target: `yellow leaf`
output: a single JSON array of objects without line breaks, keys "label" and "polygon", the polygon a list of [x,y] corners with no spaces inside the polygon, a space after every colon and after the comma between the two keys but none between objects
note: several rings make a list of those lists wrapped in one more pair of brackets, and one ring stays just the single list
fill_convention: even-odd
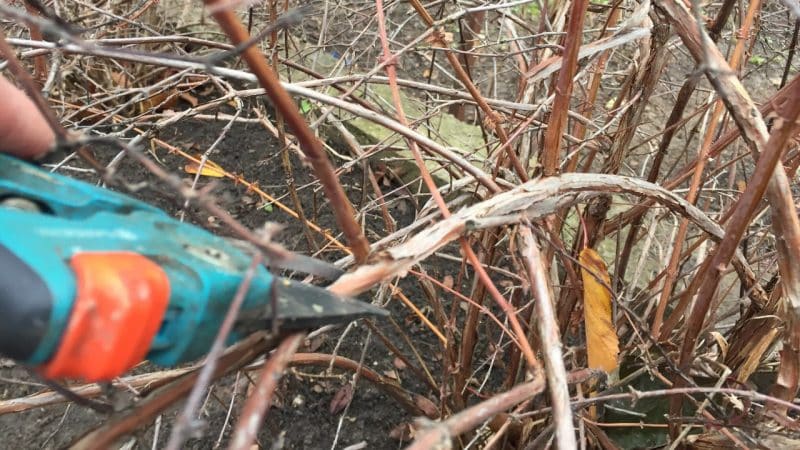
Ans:
[{"label": "yellow leaf", "polygon": [[[200,173],[201,176],[206,176],[218,178],[221,178],[225,176],[225,171],[221,167],[216,164],[212,162],[207,160],[202,169]],[[191,162],[186,164],[184,168],[185,172],[189,174],[196,174],[198,171],[199,164]]]},{"label": "yellow leaf", "polygon": [[606,265],[600,256],[592,249],[586,248],[579,255],[584,293],[584,316],[588,365],[591,369],[601,369],[610,374],[615,374],[618,366],[619,342],[612,316],[610,280]]}]

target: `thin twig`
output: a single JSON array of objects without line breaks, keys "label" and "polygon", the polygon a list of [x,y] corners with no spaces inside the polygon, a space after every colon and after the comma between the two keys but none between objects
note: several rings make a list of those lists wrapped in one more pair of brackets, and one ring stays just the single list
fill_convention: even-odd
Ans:
[{"label": "thin twig", "polygon": [[297,333],[286,337],[277,348],[261,370],[258,382],[248,399],[240,416],[228,450],[242,450],[249,449],[262,425],[264,416],[271,405],[274,393],[282,374],[299,346],[305,338],[305,333]]},{"label": "thin twig", "polygon": [[229,306],[223,322],[207,355],[206,360],[189,397],[171,432],[170,438],[165,448],[169,450],[177,450],[181,448],[195,419],[195,415],[200,404],[205,391],[209,385],[216,370],[218,361],[224,350],[226,340],[234,324],[240,308],[243,303],[257,269],[261,265],[262,257],[261,253],[256,253]]},{"label": "thin twig", "polygon": [[[339,226],[344,233],[358,262],[363,262],[369,252],[369,245],[359,225],[354,219],[355,215],[352,205],[346,196],[331,163],[320,142],[308,126],[290,97],[260,51],[252,46],[243,50],[242,55],[277,109],[281,112],[289,127],[295,134],[306,156],[313,167],[328,198]],[[215,10],[212,14],[234,44],[238,45],[248,40],[247,33],[233,11],[227,8],[214,8],[223,4],[222,0],[204,0],[205,4]]]}]

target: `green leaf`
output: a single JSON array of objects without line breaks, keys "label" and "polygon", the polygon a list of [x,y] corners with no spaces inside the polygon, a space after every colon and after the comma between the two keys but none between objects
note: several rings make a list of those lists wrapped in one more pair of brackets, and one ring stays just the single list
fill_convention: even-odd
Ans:
[{"label": "green leaf", "polygon": [[273,207],[272,203],[266,203],[262,208],[265,212],[270,213],[274,212],[273,211]]},{"label": "green leaf", "polygon": [[306,114],[311,110],[313,106],[311,102],[309,100],[305,99],[301,99],[300,104],[300,109],[301,113],[305,115]]},{"label": "green leaf", "polygon": [[755,56],[750,57],[749,62],[754,65],[756,66],[760,66],[764,64],[766,62],[766,58],[765,58],[761,56],[753,55]]}]

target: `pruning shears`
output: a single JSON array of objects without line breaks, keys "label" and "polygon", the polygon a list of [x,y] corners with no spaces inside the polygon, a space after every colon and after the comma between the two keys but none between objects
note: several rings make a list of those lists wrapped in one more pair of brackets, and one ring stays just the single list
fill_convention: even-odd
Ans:
[{"label": "pruning shears", "polygon": [[[112,380],[145,359],[165,367],[199,359],[208,352],[234,297],[254,258],[243,246],[198,227],[175,219],[164,211],[120,193],[47,171],[34,164],[0,153],[0,316],[0,354],[30,366],[47,379],[80,379],[91,382]],[[362,317],[387,315],[385,310],[367,303],[339,297],[321,288],[278,277],[261,264],[253,276],[228,344],[235,342],[256,326],[268,329],[276,318],[282,330],[310,329],[328,324],[345,323]]]}]

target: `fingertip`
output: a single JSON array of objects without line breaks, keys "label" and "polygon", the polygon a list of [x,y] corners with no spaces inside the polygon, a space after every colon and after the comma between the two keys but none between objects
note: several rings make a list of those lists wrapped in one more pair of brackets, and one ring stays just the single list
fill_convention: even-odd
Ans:
[{"label": "fingertip", "polygon": [[0,75],[0,151],[11,153],[19,157],[28,159],[40,156],[49,150],[55,143],[55,134],[30,98],[26,94]]}]

